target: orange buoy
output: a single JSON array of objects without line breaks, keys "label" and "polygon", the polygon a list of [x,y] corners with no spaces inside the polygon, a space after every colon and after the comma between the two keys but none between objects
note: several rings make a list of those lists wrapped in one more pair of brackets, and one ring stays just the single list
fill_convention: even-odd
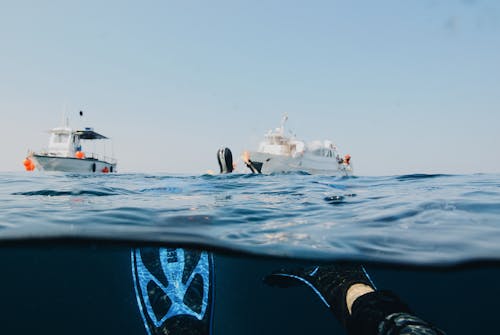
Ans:
[{"label": "orange buoy", "polygon": [[26,171],[33,171],[35,169],[35,165],[33,161],[28,157],[23,161],[23,164],[25,168]]},{"label": "orange buoy", "polygon": [[102,170],[103,173],[108,173],[109,171],[108,167],[106,165]]},{"label": "orange buoy", "polygon": [[78,151],[75,153],[75,157],[79,159],[83,159],[85,156],[84,152],[80,151]]}]

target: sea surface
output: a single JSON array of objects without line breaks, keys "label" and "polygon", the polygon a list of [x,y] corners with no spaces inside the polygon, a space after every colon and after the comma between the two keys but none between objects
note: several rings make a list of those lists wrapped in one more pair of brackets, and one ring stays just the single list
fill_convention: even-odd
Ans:
[{"label": "sea surface", "polygon": [[451,334],[498,333],[498,300],[500,296],[500,175],[486,174],[464,175],[435,175],[421,174],[374,177],[338,177],[311,175],[303,173],[267,175],[236,174],[224,175],[112,174],[89,175],[34,172],[30,173],[1,173],[0,179],[0,332],[22,334],[44,333],[57,334],[148,334],[138,303],[131,262],[131,251],[143,248],[182,248],[209,252],[214,258],[215,278],[213,334],[345,334],[330,312],[307,288],[276,289],[266,286],[261,279],[275,269],[338,262],[353,262],[364,264],[377,286],[394,291],[420,316]]}]

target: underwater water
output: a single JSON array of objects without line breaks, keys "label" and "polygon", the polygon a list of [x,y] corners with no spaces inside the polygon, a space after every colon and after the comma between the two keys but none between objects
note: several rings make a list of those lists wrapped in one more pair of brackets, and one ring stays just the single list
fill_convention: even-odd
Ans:
[{"label": "underwater water", "polygon": [[[306,286],[281,289],[267,286],[262,279],[275,269],[304,267],[315,264],[349,262],[363,264],[377,287],[393,291],[421,317],[450,334],[471,334],[479,331],[497,333],[495,300],[500,296],[500,175],[418,175],[340,178],[302,174],[193,176],[128,174],[92,175],[2,173],[0,180],[0,270],[1,331],[7,333],[30,334],[37,332],[56,334],[108,334],[113,333],[148,334],[147,324],[158,322],[176,308],[180,311],[189,304],[189,296],[200,298],[199,308],[186,312],[198,317],[216,334],[345,334],[326,306]],[[144,293],[165,290],[162,285],[177,275],[185,279],[190,274],[194,284],[185,288],[184,300],[172,300],[159,309],[149,310],[149,305],[162,306]],[[171,267],[179,258],[192,265],[190,271]],[[204,333],[190,325],[183,325],[187,334]],[[170,261],[158,264],[158,256]],[[202,286],[210,282],[209,294]]]}]

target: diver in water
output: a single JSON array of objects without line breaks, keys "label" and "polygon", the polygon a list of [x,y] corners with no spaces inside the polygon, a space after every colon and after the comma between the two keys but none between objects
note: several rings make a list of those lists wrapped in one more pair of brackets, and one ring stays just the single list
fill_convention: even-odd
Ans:
[{"label": "diver in water", "polygon": [[415,316],[408,306],[404,303],[393,293],[389,291],[377,290],[362,265],[334,264],[294,270],[283,270],[272,273],[264,278],[265,283],[279,287],[289,287],[304,284],[310,287],[333,313],[346,330],[349,335],[444,335],[444,332],[425,321]]},{"label": "diver in water", "polygon": [[245,151],[242,156],[243,160],[248,168],[253,172],[251,173],[262,173],[261,171],[263,163],[259,162],[253,162],[250,158],[248,151]]},{"label": "diver in water", "polygon": [[[217,151],[217,158],[220,169],[220,174],[233,173],[235,166],[233,162],[232,153],[230,149],[225,146]],[[258,163],[250,161],[249,152],[245,151],[242,157],[245,164],[253,173],[261,173],[262,163]]]},{"label": "diver in water", "polygon": [[225,148],[220,148],[217,152],[217,160],[220,168],[220,172],[221,174],[232,173],[234,169],[233,158],[232,159],[232,154],[231,149],[223,147]]}]

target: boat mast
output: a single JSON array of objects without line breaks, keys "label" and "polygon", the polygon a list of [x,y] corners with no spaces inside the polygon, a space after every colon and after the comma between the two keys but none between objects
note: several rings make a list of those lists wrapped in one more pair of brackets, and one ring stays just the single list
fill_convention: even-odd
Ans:
[{"label": "boat mast", "polygon": [[62,113],[62,118],[61,123],[62,127],[68,128],[69,126],[69,120],[67,116],[67,107],[66,103],[63,104]]},{"label": "boat mast", "polygon": [[288,114],[286,112],[283,116],[281,121],[280,132],[281,135],[284,135],[284,126],[288,118]]}]

